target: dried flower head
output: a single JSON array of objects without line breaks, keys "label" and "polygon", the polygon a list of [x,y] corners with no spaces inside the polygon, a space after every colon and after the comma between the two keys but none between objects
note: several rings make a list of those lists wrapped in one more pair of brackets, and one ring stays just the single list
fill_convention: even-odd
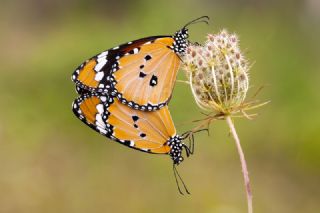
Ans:
[{"label": "dried flower head", "polygon": [[248,76],[249,66],[247,61],[239,49],[239,40],[235,34],[229,34],[226,30],[222,30],[219,34],[208,34],[207,39],[204,45],[194,44],[190,44],[184,57],[184,69],[186,72],[195,99],[200,108],[210,110],[214,110],[221,114],[227,115],[239,112],[241,108],[247,93],[249,85],[249,78]]},{"label": "dried flower head", "polygon": [[200,108],[216,112],[214,115],[208,114],[206,118],[196,121],[203,121],[203,123],[194,129],[208,128],[212,120],[224,119],[226,120],[236,144],[240,159],[247,197],[248,212],[252,213],[252,196],[247,166],[241,144],[231,117],[235,117],[235,113],[242,112],[245,117],[250,118],[245,112],[245,110],[253,109],[266,104],[267,102],[258,104],[254,101],[245,102],[246,95],[249,87],[249,76],[248,78],[249,66],[239,47],[239,40],[235,34],[229,34],[226,30],[222,30],[219,34],[209,34],[204,45],[194,44],[189,45],[183,59],[184,63],[183,69],[185,70],[196,102]]}]

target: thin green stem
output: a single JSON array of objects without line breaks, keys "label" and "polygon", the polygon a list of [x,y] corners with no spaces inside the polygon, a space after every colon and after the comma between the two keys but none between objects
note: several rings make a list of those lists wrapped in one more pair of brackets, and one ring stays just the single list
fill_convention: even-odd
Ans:
[{"label": "thin green stem", "polygon": [[226,119],[227,122],[231,132],[236,144],[237,149],[240,159],[245,186],[246,190],[247,200],[248,209],[248,213],[253,213],[252,202],[252,194],[248,172],[247,166],[243,151],[241,147],[240,141],[235,128],[232,120],[230,116],[227,116]]}]

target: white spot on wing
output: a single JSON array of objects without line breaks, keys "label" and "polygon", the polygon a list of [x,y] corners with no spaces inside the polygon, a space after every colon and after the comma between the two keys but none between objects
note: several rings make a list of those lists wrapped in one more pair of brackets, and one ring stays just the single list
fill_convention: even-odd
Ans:
[{"label": "white spot on wing", "polygon": [[[98,104],[96,107],[97,110],[99,114],[102,114],[104,112],[103,105],[102,104]],[[100,117],[101,117],[101,116],[100,115]]]},{"label": "white spot on wing", "polygon": [[95,80],[97,81],[101,81],[104,75],[104,72],[98,72],[95,76]]},{"label": "white spot on wing", "polygon": [[107,63],[107,61],[106,57],[100,57],[102,58],[98,58],[97,60],[98,64],[100,62],[102,62],[106,61]]},{"label": "white spot on wing", "polygon": [[101,132],[99,133],[107,134],[107,130],[104,129],[98,126],[97,125],[97,129]]},{"label": "white spot on wing", "polygon": [[134,48],[133,51],[134,54],[137,54],[139,52],[138,48]]},{"label": "white spot on wing", "polygon": [[99,72],[102,68],[107,62],[108,61],[104,58],[100,58],[96,61],[98,61],[98,63],[95,67],[95,69],[94,67],[95,71]]},{"label": "white spot on wing", "polygon": [[105,96],[101,96],[100,98],[102,102],[106,102],[106,97]]},{"label": "white spot on wing", "polygon": [[99,58],[107,56],[108,52],[109,51],[105,51],[103,52],[97,56]]},{"label": "white spot on wing", "polygon": [[96,123],[95,121],[97,128],[98,128],[100,132],[106,132],[106,126],[104,122],[103,121],[101,114],[96,114]]}]

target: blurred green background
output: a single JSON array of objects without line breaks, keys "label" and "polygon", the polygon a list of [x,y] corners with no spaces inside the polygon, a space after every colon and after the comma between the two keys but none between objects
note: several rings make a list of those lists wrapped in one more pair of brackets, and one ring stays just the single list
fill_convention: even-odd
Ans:
[{"label": "blurred green background", "polygon": [[[0,193],[0,212],[78,212],[217,212],[234,213],[246,211],[246,201],[238,154],[225,122],[221,121],[212,124],[209,138],[204,132],[196,135],[196,153],[177,168],[192,192],[192,196],[180,196],[177,191],[169,156],[150,155],[130,149],[104,138],[81,123],[71,112],[71,103],[76,96],[70,77],[74,69],[86,59],[99,52],[130,40],[153,35],[172,34],[190,20],[203,15],[211,16],[211,25],[198,24],[190,27],[190,41],[203,42],[207,33],[217,32],[224,27],[239,35],[242,48],[253,65],[250,76],[251,86],[249,97],[262,85],[267,85],[258,96],[259,101],[271,100],[270,104],[257,110],[260,114],[255,120],[236,119],[235,123],[246,155],[253,189],[255,212],[267,213],[280,212],[320,212],[320,96],[319,92],[320,72],[320,0],[291,0],[281,1],[245,0],[237,1],[181,0],[149,1],[83,0],[57,1],[43,0],[9,1],[3,0],[0,9],[0,42],[1,48],[0,89]],[[178,132],[182,133],[192,127],[191,121],[203,117],[195,103],[188,86],[177,82],[170,107]],[[177,79],[185,79],[182,71]]]}]

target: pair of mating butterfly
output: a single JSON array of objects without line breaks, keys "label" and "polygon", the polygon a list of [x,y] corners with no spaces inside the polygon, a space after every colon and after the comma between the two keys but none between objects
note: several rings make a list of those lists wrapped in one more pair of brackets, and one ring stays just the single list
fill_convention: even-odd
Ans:
[{"label": "pair of mating butterfly", "polygon": [[[105,51],[89,59],[79,66],[73,74],[71,79],[75,82],[77,91],[80,96],[73,102],[73,112],[79,119],[96,131],[105,136],[113,140],[132,148],[149,153],[165,154],[169,154],[173,162],[173,167],[179,191],[181,192],[177,179],[177,174],[182,182],[187,193],[189,193],[184,184],[175,167],[177,165],[183,161],[182,152],[185,148],[187,157],[193,153],[193,137],[192,132],[186,132],[180,136],[176,134],[176,130],[169,112],[167,105],[171,97],[177,74],[181,61],[180,56],[183,56],[189,43],[187,26],[199,22],[208,22],[208,16],[203,16],[188,23],[180,30],[176,32],[173,36],[152,36],[129,42]],[[191,139],[188,147],[181,141],[187,138]]]}]

